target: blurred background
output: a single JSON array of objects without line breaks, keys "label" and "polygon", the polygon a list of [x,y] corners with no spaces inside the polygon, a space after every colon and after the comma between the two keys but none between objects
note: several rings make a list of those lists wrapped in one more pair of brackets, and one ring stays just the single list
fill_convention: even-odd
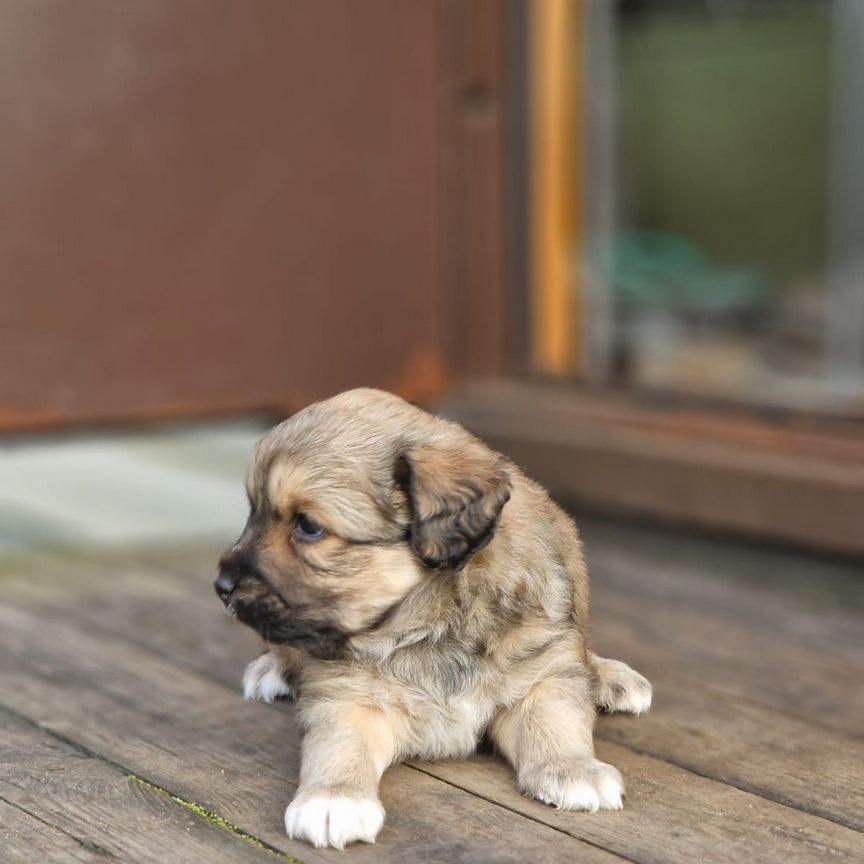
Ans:
[{"label": "blurred background", "polygon": [[388,820],[377,846],[347,853],[363,862],[444,861],[565,860],[809,862],[862,860],[864,690],[864,0],[0,0],[0,845],[4,861],[239,861],[246,856],[326,859],[285,837],[281,812],[297,779],[297,731],[290,712],[240,704],[239,679],[261,641],[226,615],[211,587],[220,555],[240,534],[248,512],[243,482],[254,443],[278,419],[353,385],[379,386],[460,421],[535,476],[577,519],[591,576],[592,650],[631,663],[655,684],[655,704],[646,718],[602,717],[597,726],[598,755],[624,770],[628,809],[610,819],[561,814],[519,796],[508,768],[496,758],[394,769],[382,781]]},{"label": "blurred background", "polygon": [[333,0],[146,0],[1,0],[0,5],[0,187],[0,548],[237,534],[245,511],[241,482],[251,445],[273,420],[352,385],[377,385],[457,418],[513,457],[574,508],[849,556],[864,556],[864,135],[864,5],[856,0],[364,0]]}]

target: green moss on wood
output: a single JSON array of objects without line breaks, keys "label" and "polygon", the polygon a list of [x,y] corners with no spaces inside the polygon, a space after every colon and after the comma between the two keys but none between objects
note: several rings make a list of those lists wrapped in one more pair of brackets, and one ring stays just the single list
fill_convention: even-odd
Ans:
[{"label": "green moss on wood", "polygon": [[194,802],[188,801],[173,793],[144,779],[133,774],[128,774],[131,780],[150,791],[184,807],[198,817],[252,845],[265,850],[289,864],[303,864],[299,860],[287,854],[282,852],[241,829],[216,813]]}]

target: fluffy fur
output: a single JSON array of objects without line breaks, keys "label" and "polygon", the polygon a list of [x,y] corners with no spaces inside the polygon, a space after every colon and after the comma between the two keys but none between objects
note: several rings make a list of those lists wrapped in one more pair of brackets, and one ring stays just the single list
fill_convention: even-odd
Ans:
[{"label": "fluffy fur", "polygon": [[624,789],[618,770],[593,758],[592,730],[597,707],[640,713],[651,705],[651,684],[623,662],[599,658],[587,649],[588,579],[576,526],[538,484],[457,424],[438,419],[392,395],[375,390],[354,390],[310,406],[274,428],[257,444],[248,478],[250,518],[237,544],[223,556],[217,590],[228,608],[270,642],[270,651],[249,665],[243,687],[249,699],[295,695],[304,734],[299,790],[286,812],[286,831],[320,846],[342,847],[355,840],[373,842],[384,821],[376,787],[387,766],[404,759],[468,756],[486,732],[515,769],[520,791],[557,807],[592,811],[621,808]]}]

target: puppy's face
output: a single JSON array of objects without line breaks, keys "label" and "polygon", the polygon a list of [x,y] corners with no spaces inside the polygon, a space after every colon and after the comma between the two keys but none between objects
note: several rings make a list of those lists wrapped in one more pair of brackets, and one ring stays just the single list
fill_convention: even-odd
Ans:
[{"label": "puppy's face", "polygon": [[320,656],[335,656],[347,638],[368,628],[395,602],[413,588],[424,574],[405,537],[405,522],[395,506],[388,511],[387,502],[376,498],[377,488],[362,460],[345,466],[329,448],[302,454],[280,447],[271,454],[263,447],[267,464],[261,464],[262,448],[258,448],[249,486],[250,515],[242,537],[222,561],[222,580],[227,576],[233,586],[226,603],[242,622],[252,625],[267,641],[297,644]]},{"label": "puppy's face", "polygon": [[320,658],[339,656],[352,636],[374,630],[423,579],[443,577],[440,571],[458,570],[491,539],[502,507],[509,496],[509,477],[500,458],[458,426],[440,421],[390,394],[360,389],[311,406],[270,431],[256,447],[247,483],[251,514],[239,540],[223,557],[215,589],[230,610],[270,642],[293,644]]}]

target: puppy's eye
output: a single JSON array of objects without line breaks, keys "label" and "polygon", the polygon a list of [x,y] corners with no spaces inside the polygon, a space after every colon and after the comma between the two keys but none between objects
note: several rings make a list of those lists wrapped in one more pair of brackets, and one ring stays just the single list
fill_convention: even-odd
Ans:
[{"label": "puppy's eye", "polygon": [[293,528],[293,533],[296,539],[305,542],[313,542],[322,539],[326,533],[325,529],[304,514],[300,513],[296,516]]}]

